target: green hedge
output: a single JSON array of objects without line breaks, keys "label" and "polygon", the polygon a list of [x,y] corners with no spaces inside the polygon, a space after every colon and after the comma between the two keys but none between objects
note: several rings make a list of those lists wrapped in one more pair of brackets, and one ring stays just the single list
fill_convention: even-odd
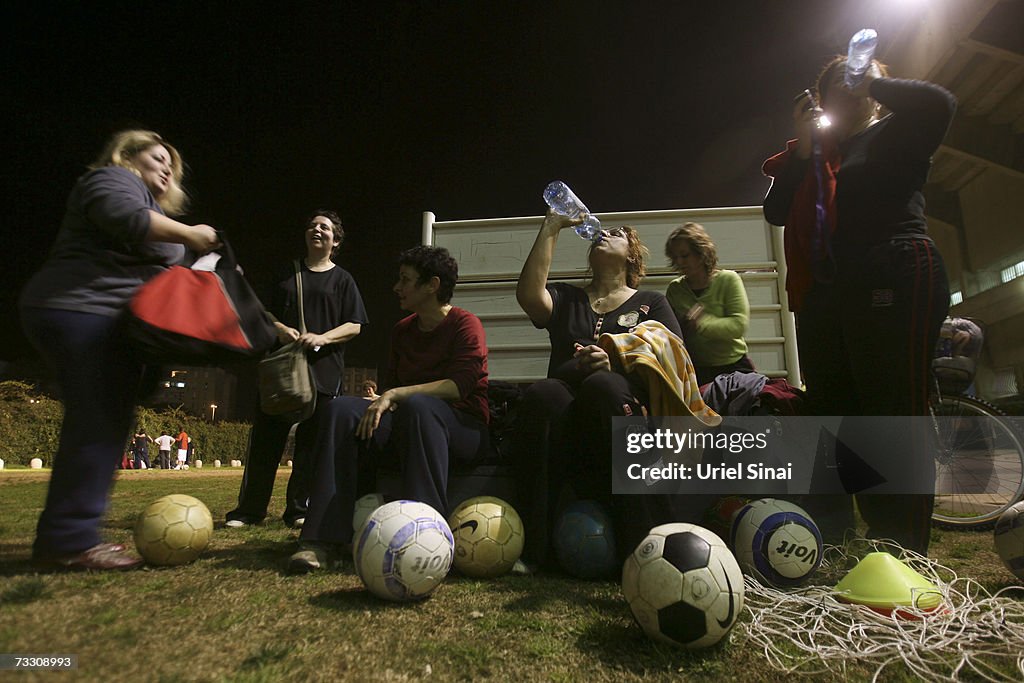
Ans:
[{"label": "green hedge", "polygon": [[[31,385],[16,381],[0,382],[0,457],[6,464],[28,466],[31,458],[40,457],[44,467],[50,467],[58,445],[63,409],[61,402],[42,395]],[[209,465],[216,458],[225,463],[233,459],[244,460],[250,427],[249,423],[220,421],[214,424],[187,414],[179,409],[156,411],[140,407],[138,415],[139,423],[153,439],[164,430],[175,438],[182,427],[195,442],[195,456]],[[156,449],[151,446],[151,456],[155,456]]]}]

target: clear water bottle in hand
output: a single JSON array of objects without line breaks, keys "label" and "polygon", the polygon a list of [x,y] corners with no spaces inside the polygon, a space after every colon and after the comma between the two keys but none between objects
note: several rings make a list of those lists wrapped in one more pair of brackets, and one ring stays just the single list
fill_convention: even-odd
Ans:
[{"label": "clear water bottle in hand", "polygon": [[552,210],[559,214],[574,218],[582,213],[587,215],[582,224],[575,226],[575,232],[582,238],[591,241],[596,238],[601,229],[600,221],[590,213],[588,209],[565,183],[561,181],[553,181],[544,190],[543,197],[545,201]]},{"label": "clear water bottle in hand", "polygon": [[852,88],[859,84],[870,67],[877,46],[878,38],[876,31],[867,27],[859,31],[852,36],[849,45],[844,79],[847,87]]}]

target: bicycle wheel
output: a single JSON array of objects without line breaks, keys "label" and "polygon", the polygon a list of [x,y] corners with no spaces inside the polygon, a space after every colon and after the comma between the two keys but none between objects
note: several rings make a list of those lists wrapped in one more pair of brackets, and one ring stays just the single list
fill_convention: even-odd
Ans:
[{"label": "bicycle wheel", "polygon": [[976,398],[964,396],[943,397],[940,404],[933,406],[938,444],[936,459],[936,494],[932,520],[937,526],[945,528],[983,530],[993,527],[1001,513],[1024,496],[1024,441],[1005,415],[998,409]]}]

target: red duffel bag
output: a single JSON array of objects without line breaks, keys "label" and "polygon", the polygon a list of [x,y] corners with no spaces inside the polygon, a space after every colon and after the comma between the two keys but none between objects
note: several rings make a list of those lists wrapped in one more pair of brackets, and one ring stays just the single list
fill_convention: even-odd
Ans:
[{"label": "red duffel bag", "polygon": [[212,365],[261,357],[277,343],[276,332],[268,313],[238,268],[234,252],[221,235],[223,246],[214,251],[220,256],[213,271],[174,266],[145,283],[136,293],[129,305],[125,323],[127,338],[146,362],[163,364]]}]

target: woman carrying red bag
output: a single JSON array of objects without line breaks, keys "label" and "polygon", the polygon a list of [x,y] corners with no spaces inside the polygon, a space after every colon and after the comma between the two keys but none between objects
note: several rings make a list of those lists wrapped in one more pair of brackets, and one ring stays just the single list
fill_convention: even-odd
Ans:
[{"label": "woman carrying red bag", "polygon": [[187,198],[180,184],[184,165],[177,150],[152,131],[130,130],[115,134],[87,173],[80,177],[71,193],[56,241],[47,261],[25,287],[18,302],[26,334],[54,370],[61,390],[65,413],[46,502],[38,524],[32,557],[40,566],[67,569],[130,569],[143,563],[121,545],[101,542],[100,527],[112,479],[133,421],[134,400],[142,369],[119,334],[119,317],[140,285],[185,257],[185,248],[200,254],[220,246],[215,230],[207,225],[190,226],[168,217],[183,213]]}]

